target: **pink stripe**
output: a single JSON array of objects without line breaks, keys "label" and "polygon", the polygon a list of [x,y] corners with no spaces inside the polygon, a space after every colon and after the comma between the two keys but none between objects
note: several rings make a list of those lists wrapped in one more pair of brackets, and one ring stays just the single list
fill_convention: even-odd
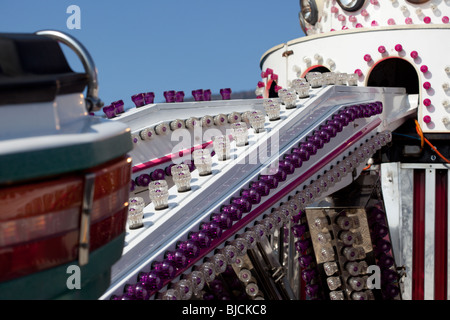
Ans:
[{"label": "pink stripe", "polygon": [[[199,146],[195,146],[188,149],[183,150],[176,153],[170,154],[163,157],[157,159],[151,160],[147,162],[133,166],[132,171],[132,173],[134,173],[147,169],[157,166],[170,161],[177,158],[181,157],[189,153],[189,154],[193,152],[194,150],[199,148]],[[201,147],[203,149],[212,144],[212,140],[202,144]]]}]

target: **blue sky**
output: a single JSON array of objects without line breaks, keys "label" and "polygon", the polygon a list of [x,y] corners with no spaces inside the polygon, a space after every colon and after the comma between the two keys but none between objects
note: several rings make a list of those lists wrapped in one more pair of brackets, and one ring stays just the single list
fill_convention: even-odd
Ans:
[{"label": "blue sky", "polygon": [[[0,32],[33,32],[44,29],[55,29],[71,34],[84,44],[94,59],[99,72],[100,96],[106,105],[122,98],[128,106],[132,104],[130,97],[135,93],[151,91],[155,92],[155,101],[164,101],[163,92],[169,90],[184,91],[187,98],[193,89],[211,89],[213,94],[219,93],[220,88],[230,87],[234,92],[255,89],[260,77],[259,61],[263,53],[274,46],[304,35],[298,23],[299,2],[295,0],[232,0],[228,1],[208,0],[139,0],[118,1],[94,0],[0,0]],[[66,23],[71,14],[65,12],[70,5],[77,5],[81,11],[81,29],[68,29]],[[75,55],[65,50],[72,67],[77,71],[84,70]]]}]

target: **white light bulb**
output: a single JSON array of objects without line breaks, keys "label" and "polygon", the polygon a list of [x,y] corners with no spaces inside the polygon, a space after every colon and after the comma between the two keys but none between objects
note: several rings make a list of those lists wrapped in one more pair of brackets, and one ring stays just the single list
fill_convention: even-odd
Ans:
[{"label": "white light bulb", "polygon": [[214,121],[213,117],[209,116],[210,115],[206,115],[202,117],[201,122],[202,126],[205,127],[210,127],[214,125]]},{"label": "white light bulb", "polygon": [[228,121],[227,116],[224,114],[218,114],[218,115],[214,117],[214,123],[217,125],[223,125],[227,123]]},{"label": "white light bulb", "polygon": [[236,146],[244,146],[248,144],[248,131],[247,124],[244,122],[236,122],[238,123],[234,123],[231,125],[232,133],[233,137],[236,142]]}]

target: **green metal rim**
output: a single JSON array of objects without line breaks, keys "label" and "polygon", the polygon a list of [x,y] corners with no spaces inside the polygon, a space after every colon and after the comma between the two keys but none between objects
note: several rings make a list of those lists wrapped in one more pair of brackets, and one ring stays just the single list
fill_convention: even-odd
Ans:
[{"label": "green metal rim", "polygon": [[133,148],[130,132],[127,131],[120,135],[104,140],[50,149],[33,151],[0,156],[0,185],[16,183],[74,172],[94,167],[124,155]]}]

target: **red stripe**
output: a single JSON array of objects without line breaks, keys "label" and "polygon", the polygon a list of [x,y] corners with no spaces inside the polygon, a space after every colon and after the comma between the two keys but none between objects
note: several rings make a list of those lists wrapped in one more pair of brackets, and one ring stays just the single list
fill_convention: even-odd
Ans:
[{"label": "red stripe", "polygon": [[[79,234],[79,230],[75,229],[58,235],[29,242],[23,243],[5,248],[0,248],[0,282],[9,280],[58,266],[71,261],[75,261],[78,255]],[[90,250],[92,251],[99,248],[114,239],[124,231],[129,207],[125,207],[109,217],[95,224],[91,225],[90,230],[91,237],[90,242]]]},{"label": "red stripe", "polygon": [[306,295],[306,291],[305,290],[306,284],[303,278],[300,275],[300,296],[299,300],[305,300],[307,299]]},{"label": "red stripe", "polygon": [[424,248],[425,226],[425,174],[424,170],[415,170],[414,173],[413,194],[414,198],[413,203],[413,253],[412,262],[413,260],[412,273],[412,300],[424,300]]},{"label": "red stripe", "polygon": [[435,282],[434,286],[435,290],[435,300],[447,300],[447,225],[447,194],[448,190],[447,179],[447,170],[436,170],[436,189],[435,212]]},{"label": "red stripe", "polygon": [[[79,224],[73,221],[79,221],[82,185],[80,179],[85,173],[81,172],[79,176],[59,177],[48,181],[27,185],[15,186],[0,190],[0,208],[7,208],[8,217],[0,216],[0,229],[7,229],[0,242],[0,281],[4,281],[57,266],[75,260],[78,254],[79,236]],[[128,156],[124,156],[88,170],[96,175],[90,231],[90,250],[92,251],[102,246],[124,232],[128,211],[127,203],[129,194],[130,172],[131,166]],[[21,233],[14,237],[14,233]]]}]

